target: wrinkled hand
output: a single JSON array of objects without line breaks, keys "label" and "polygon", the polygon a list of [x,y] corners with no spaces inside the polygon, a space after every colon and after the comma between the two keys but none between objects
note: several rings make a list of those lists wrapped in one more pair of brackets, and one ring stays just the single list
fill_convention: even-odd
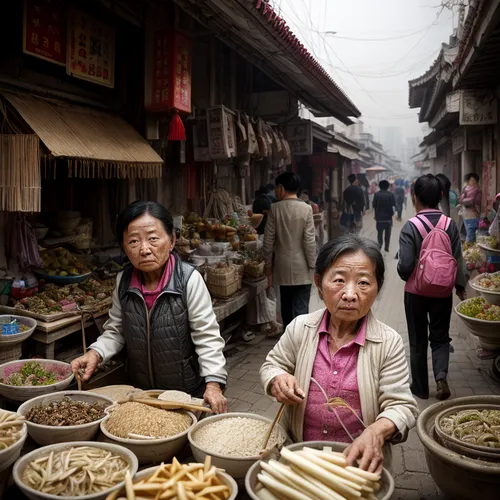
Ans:
[{"label": "wrinkled hand", "polygon": [[457,289],[456,292],[457,297],[462,301],[466,300],[467,298],[467,293],[465,289]]},{"label": "wrinkled hand", "polygon": [[299,388],[296,378],[288,373],[274,377],[272,382],[271,393],[277,400],[278,402],[290,405],[296,405],[301,403],[305,397],[305,394],[303,390]]},{"label": "wrinkled hand", "polygon": [[71,362],[71,367],[75,377],[78,377],[79,371],[83,371],[82,381],[85,382],[89,380],[91,376],[98,366],[101,361],[100,355],[94,350],[90,349],[87,353],[82,356],[75,359]]},{"label": "wrinkled hand", "polygon": [[219,384],[212,382],[207,383],[205,392],[203,398],[205,402],[209,404],[212,410],[217,414],[228,413],[228,407],[227,400],[223,394]]},{"label": "wrinkled hand", "polygon": [[368,427],[363,432],[352,444],[345,449],[344,453],[347,458],[348,465],[354,466],[356,462],[359,462],[359,468],[366,471],[376,473],[381,473],[383,466],[383,454],[382,450],[384,443],[384,439],[379,436],[374,430]]}]

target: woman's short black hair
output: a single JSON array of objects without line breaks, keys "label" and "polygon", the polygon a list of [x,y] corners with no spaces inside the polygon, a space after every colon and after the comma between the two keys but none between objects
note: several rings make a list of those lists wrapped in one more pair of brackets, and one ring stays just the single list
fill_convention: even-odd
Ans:
[{"label": "woman's short black hair", "polygon": [[331,240],[322,247],[317,258],[315,272],[319,277],[319,282],[321,283],[325,274],[332,265],[342,256],[349,253],[355,253],[362,250],[372,262],[375,268],[375,274],[379,292],[383,285],[385,277],[385,263],[381,252],[377,244],[372,240],[351,234],[347,234]]},{"label": "woman's short black hair", "polygon": [[439,178],[431,174],[427,174],[420,177],[416,180],[414,188],[414,194],[423,207],[436,209],[443,198],[444,188]]},{"label": "woman's short black hair", "polygon": [[296,194],[300,189],[300,179],[298,175],[293,172],[285,172],[276,177],[275,182],[276,187],[280,185],[285,189],[285,191],[291,194]]},{"label": "woman's short black hair", "polygon": [[389,181],[385,180],[381,180],[379,184],[379,188],[382,190],[388,190],[390,186],[390,185]]},{"label": "woman's short black hair", "polygon": [[356,181],[357,177],[355,174],[351,174],[348,176],[348,180],[350,184],[352,184]]},{"label": "woman's short black hair", "polygon": [[474,178],[478,183],[480,179],[480,178],[478,174],[476,173],[468,173],[470,174],[466,174],[464,178],[464,181],[467,182],[472,178]]},{"label": "woman's short black hair", "polygon": [[148,214],[161,221],[167,234],[171,237],[173,233],[173,218],[167,209],[162,205],[153,201],[135,201],[129,205],[122,211],[118,217],[116,225],[116,234],[118,242],[122,247],[124,234],[130,223],[143,215]]}]

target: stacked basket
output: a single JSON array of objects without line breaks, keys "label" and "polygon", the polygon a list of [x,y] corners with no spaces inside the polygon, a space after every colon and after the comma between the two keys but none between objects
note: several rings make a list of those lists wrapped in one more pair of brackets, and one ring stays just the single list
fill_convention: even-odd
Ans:
[{"label": "stacked basket", "polygon": [[212,296],[220,298],[229,298],[241,289],[242,285],[242,277],[236,266],[231,264],[220,264],[217,266],[204,268],[207,286]]}]

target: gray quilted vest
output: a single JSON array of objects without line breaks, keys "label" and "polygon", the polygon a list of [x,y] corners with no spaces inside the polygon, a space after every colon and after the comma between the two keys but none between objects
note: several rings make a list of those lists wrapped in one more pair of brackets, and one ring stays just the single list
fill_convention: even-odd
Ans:
[{"label": "gray quilted vest", "polygon": [[147,311],[147,306],[139,289],[130,287],[133,268],[126,269],[123,273],[119,288],[119,293],[122,310],[122,325],[128,357],[128,371],[130,383],[139,388],[146,389],[159,389],[183,391],[192,395],[198,395],[203,392],[204,380],[200,377],[198,360],[191,337],[186,298],[186,287],[189,279],[195,269],[191,265],[183,263],[177,256],[174,271],[169,282],[160,294],[151,310]]}]

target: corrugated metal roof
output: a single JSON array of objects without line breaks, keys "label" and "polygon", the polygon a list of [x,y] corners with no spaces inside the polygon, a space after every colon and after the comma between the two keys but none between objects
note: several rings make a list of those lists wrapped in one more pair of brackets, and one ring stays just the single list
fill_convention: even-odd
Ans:
[{"label": "corrugated metal roof", "polygon": [[1,91],[2,94],[40,138],[53,157],[72,158],[94,162],[99,166],[106,165],[124,167],[143,172],[138,177],[155,177],[159,175],[145,175],[144,170],[148,168],[158,172],[163,164],[162,158],[156,153],[145,139],[130,125],[119,117],[99,111],[52,99],[46,99],[23,93],[13,93]]}]

